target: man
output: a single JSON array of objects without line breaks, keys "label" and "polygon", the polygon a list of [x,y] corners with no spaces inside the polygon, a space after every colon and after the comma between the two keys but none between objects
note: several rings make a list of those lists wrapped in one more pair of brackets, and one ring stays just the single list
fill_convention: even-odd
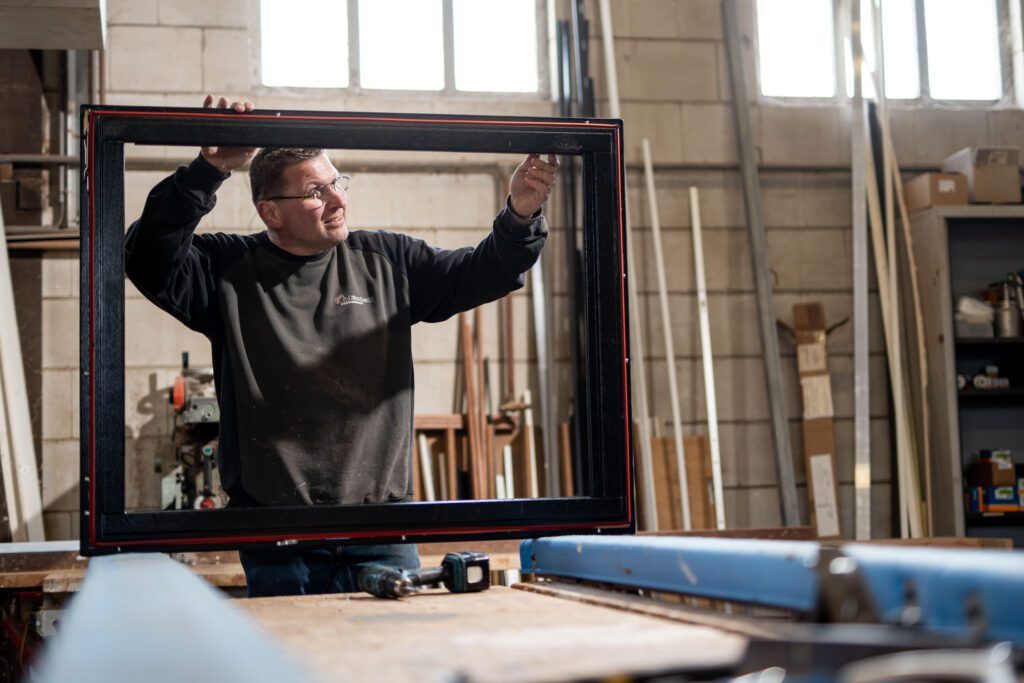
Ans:
[{"label": "man", "polygon": [[[411,326],[419,321],[436,322],[498,298],[523,285],[523,275],[538,258],[548,232],[541,210],[554,184],[558,161],[531,155],[512,174],[506,205],[495,218],[492,232],[476,247],[441,251],[403,234],[348,230],[346,182],[321,150],[204,147],[195,160],[152,189],[140,219],[130,227],[125,239],[127,276],[151,301],[210,339],[221,419],[219,462],[221,482],[233,506],[381,503],[407,501],[411,496],[411,437],[413,394]],[[381,545],[308,550],[242,551],[241,556],[251,596],[356,591],[359,567],[373,562],[409,568],[420,566],[415,545]],[[232,172],[249,161],[252,199],[267,231],[255,235],[193,234],[201,218],[214,208],[216,191]],[[252,103],[233,102],[229,107],[240,114],[252,110]],[[220,98],[218,108],[229,108],[226,98]]]}]

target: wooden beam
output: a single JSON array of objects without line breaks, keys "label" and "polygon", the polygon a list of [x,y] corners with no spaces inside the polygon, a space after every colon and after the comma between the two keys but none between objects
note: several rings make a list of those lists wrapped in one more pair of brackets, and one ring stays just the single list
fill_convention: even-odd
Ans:
[{"label": "wooden beam", "polygon": [[531,289],[537,360],[537,371],[540,417],[542,430],[543,462],[545,493],[546,497],[558,497],[560,493],[560,463],[557,453],[557,424],[555,406],[557,401],[554,383],[551,378],[555,375],[553,365],[555,357],[552,327],[549,323],[548,298],[543,255],[531,269]]},{"label": "wooden beam", "polygon": [[687,530],[692,528],[689,499],[689,488],[687,484],[682,424],[670,311],[669,307],[663,250],[661,240],[660,220],[657,203],[649,139],[642,138],[642,148],[653,245],[655,253],[655,261],[669,384],[675,446],[675,454],[679,476],[679,489],[677,494],[682,515],[682,529]]},{"label": "wooden beam", "polygon": [[[16,492],[16,501],[7,500],[9,509],[13,502],[20,507],[20,519],[25,526],[28,541],[44,541],[45,537],[42,516],[41,494],[29,408],[20,340],[13,294],[13,287],[7,249],[0,247],[0,379],[2,383],[7,432],[7,442],[10,448]],[[3,216],[0,208],[0,245],[5,245]]]},{"label": "wooden beam", "polygon": [[[466,402],[467,420],[467,431],[469,446],[468,457],[464,460],[470,475],[471,489],[471,498],[477,498],[479,493],[476,488],[478,460],[478,455],[480,451],[479,435],[477,419],[477,398],[473,357],[473,342],[471,328],[465,313],[459,313],[459,325],[462,349],[461,354]],[[453,495],[453,500],[459,497]]]},{"label": "wooden beam", "polygon": [[711,470],[716,528],[720,530],[726,528],[723,483],[717,412],[717,403],[709,315],[709,308],[704,265],[701,218],[698,191],[696,187],[690,187],[689,194],[690,201],[691,223],[697,290],[703,374],[711,465]]},{"label": "wooden beam", "polygon": [[893,405],[896,428],[897,454],[902,528],[903,534],[912,537],[921,537],[920,509],[916,483],[910,475],[911,469],[909,451],[911,442],[908,432],[908,408],[905,397],[902,372],[894,359],[898,359],[898,354],[893,348],[896,340],[892,327],[898,324],[898,310],[892,310],[890,290],[893,270],[887,255],[882,214],[873,152],[870,145],[866,145],[866,186],[876,272],[889,364],[890,383],[893,394]]},{"label": "wooden beam", "polygon": [[2,479],[7,520],[6,526],[12,541],[27,541],[27,532],[22,522],[21,506],[18,499],[15,478],[15,467],[11,450],[6,410],[6,402],[3,392],[0,390],[0,475]]},{"label": "wooden beam", "polygon": [[[912,306],[914,315],[916,346],[918,366],[921,418],[921,428],[917,451],[923,460],[925,490],[924,501],[925,514],[923,530],[926,536],[933,534],[933,520],[930,431],[931,427],[931,408],[927,397],[928,387],[928,371],[929,365],[923,313],[923,307],[918,276],[918,271],[908,209],[902,184],[897,157],[893,151],[890,158],[893,165],[893,172],[897,182],[896,191],[907,257],[909,276],[911,283]],[[892,146],[891,138],[887,138],[888,144]]]}]

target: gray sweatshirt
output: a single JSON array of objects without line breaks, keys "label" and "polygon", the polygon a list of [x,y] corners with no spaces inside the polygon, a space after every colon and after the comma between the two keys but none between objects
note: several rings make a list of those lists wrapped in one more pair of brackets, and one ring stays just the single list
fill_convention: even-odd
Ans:
[{"label": "gray sweatshirt", "polygon": [[194,234],[198,222],[215,207],[215,192],[226,177],[200,157],[153,188],[140,218],[130,227],[125,239],[126,275],[148,299],[211,341],[215,380],[221,414],[218,462],[222,484],[235,505],[287,505],[371,503],[407,500],[411,497],[411,441],[414,386],[410,327],[419,321],[438,322],[523,287],[524,273],[537,261],[548,232],[543,215],[523,224],[506,206],[495,218],[492,231],[478,246],[445,251],[403,234],[381,231],[354,231],[338,246],[315,256],[295,256],[276,247],[265,232],[252,235]]}]

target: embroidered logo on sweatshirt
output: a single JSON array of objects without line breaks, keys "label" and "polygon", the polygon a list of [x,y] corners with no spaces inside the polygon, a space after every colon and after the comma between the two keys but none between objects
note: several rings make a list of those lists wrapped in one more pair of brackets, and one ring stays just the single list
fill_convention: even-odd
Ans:
[{"label": "embroidered logo on sweatshirt", "polygon": [[340,306],[345,306],[353,304],[364,305],[375,301],[374,297],[362,297],[355,295],[340,295],[335,298],[334,303]]}]

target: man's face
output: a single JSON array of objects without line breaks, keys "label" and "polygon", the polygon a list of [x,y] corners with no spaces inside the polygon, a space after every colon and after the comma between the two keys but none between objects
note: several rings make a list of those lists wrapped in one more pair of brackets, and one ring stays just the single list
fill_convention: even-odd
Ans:
[{"label": "man's face", "polygon": [[279,247],[296,255],[313,255],[331,248],[344,241],[348,235],[346,215],[347,197],[343,191],[332,189],[331,183],[340,175],[325,154],[314,159],[306,160],[290,166],[283,172],[279,195],[304,197],[317,187],[325,186],[320,200],[309,198],[296,198],[264,200],[266,205],[260,212],[268,226],[272,240]]}]

